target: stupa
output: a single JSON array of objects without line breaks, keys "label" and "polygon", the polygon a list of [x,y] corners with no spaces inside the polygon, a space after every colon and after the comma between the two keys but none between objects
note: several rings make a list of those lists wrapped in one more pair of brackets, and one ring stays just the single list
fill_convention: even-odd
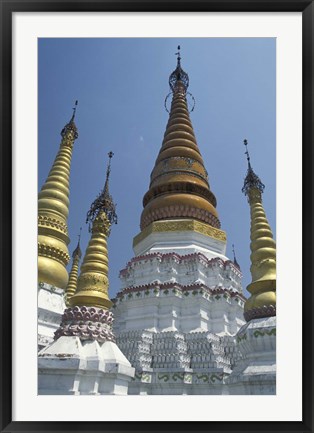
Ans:
[{"label": "stupa", "polygon": [[75,121],[77,100],[70,120],[61,131],[62,138],[59,150],[48,176],[38,195],[38,345],[40,350],[53,341],[54,334],[60,324],[62,315],[65,308],[64,291],[68,283],[68,273],[66,267],[70,259],[68,248],[69,240],[67,222],[69,210],[70,172],[72,155],[75,140],[79,137]]},{"label": "stupa", "polygon": [[242,292],[241,281],[242,274],[238,263],[226,257],[226,233],[222,230],[216,206],[216,198],[211,190],[206,169],[195,136],[190,118],[187,100],[189,81],[188,74],[182,69],[179,49],[176,68],[170,75],[169,82],[172,98],[169,117],[161,148],[152,171],[149,188],[143,199],[143,208],[140,225],[141,231],[133,240],[134,256],[120,273],[122,288],[114,300],[115,328],[117,344],[136,369],[135,378],[129,385],[129,394],[223,394],[224,384],[239,356],[234,337],[244,323],[243,310],[245,298]]},{"label": "stupa", "polygon": [[38,394],[100,395],[104,394],[129,395],[276,394],[276,245],[262,202],[264,185],[253,170],[245,141],[248,168],[242,191],[247,196],[251,214],[251,268],[252,282],[246,287],[251,296],[246,300],[241,287],[242,274],[234,252],[232,261],[226,255],[227,235],[222,229],[216,206],[216,198],[210,187],[207,171],[195,137],[187,103],[189,82],[188,74],[182,69],[179,46],[176,69],[170,75],[169,82],[172,99],[169,117],[161,147],[152,171],[148,190],[144,196],[139,233],[133,240],[134,256],[120,273],[122,288],[111,302],[109,295],[107,239],[112,224],[117,222],[115,205],[109,192],[109,180],[112,155],[110,151],[104,187],[87,214],[91,235],[80,269],[79,265],[82,254],[79,241],[72,255],[72,264],[69,276],[66,267],[70,258],[67,247],[69,241],[67,227],[70,165],[74,142],[78,135],[74,121],[76,105],[70,122],[63,128],[60,149],[46,181],[39,194],[38,215],[38,362]]},{"label": "stupa", "polygon": [[251,269],[252,281],[247,288],[251,295],[245,304],[244,315],[247,322],[237,333],[236,341],[240,356],[231,374],[226,381],[230,394],[276,394],[276,244],[262,204],[262,194],[265,187],[251,167],[250,158],[247,148],[247,140],[244,140],[248,164],[248,168],[242,191],[247,196],[250,207],[251,219]]},{"label": "stupa", "polygon": [[116,344],[114,334],[112,330],[113,314],[109,309],[112,304],[109,294],[107,238],[110,233],[111,225],[117,222],[115,205],[109,192],[110,163],[113,153],[109,151],[109,160],[104,188],[92,204],[87,216],[87,221],[90,225],[91,237],[81,267],[79,277],[77,270],[77,263],[80,252],[79,244],[73,256],[73,263],[70,275],[70,283],[67,288],[67,301],[68,308],[64,310],[60,324],[54,335],[54,341],[42,349],[38,355],[38,394],[98,395],[108,394],[117,395],[126,395],[128,391],[128,383],[134,375],[134,370]]}]

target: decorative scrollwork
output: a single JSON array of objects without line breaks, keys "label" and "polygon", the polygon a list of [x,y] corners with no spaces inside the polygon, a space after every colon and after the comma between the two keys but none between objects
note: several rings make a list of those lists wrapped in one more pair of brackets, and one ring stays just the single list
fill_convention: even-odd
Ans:
[{"label": "decorative scrollwork", "polygon": [[94,307],[76,306],[75,307],[66,309],[62,317],[61,325],[55,333],[54,338],[56,340],[62,336],[76,336],[83,340],[95,340],[101,343],[108,341],[116,341],[112,331],[113,315],[110,311]]},{"label": "decorative scrollwork", "polygon": [[62,250],[58,248],[47,245],[42,243],[38,243],[38,255],[45,257],[52,258],[59,262],[65,266],[69,263],[70,258],[69,254]]}]

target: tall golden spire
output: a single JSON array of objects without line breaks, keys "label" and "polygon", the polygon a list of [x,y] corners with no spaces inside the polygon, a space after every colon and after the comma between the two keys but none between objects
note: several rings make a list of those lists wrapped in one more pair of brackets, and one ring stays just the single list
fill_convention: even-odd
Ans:
[{"label": "tall golden spire", "polygon": [[117,217],[114,203],[109,192],[109,178],[111,167],[111,160],[113,153],[109,152],[109,160],[107,168],[106,180],[104,188],[96,199],[92,204],[87,216],[87,222],[90,221],[90,230],[92,234],[81,267],[81,272],[77,282],[77,291],[69,300],[70,307],[79,306],[89,306],[109,309],[112,304],[108,295],[108,288],[109,284],[108,277],[108,261],[107,238],[110,233],[110,228],[113,223],[117,223]]},{"label": "tall golden spire", "polygon": [[248,198],[251,214],[251,268],[252,282],[248,285],[247,290],[253,295],[245,302],[244,312],[244,316],[247,321],[252,319],[272,316],[276,316],[276,246],[262,203],[262,195],[264,186],[259,178],[254,172],[251,166],[249,154],[247,148],[247,140],[244,140],[248,164],[248,169],[244,184],[242,191]]},{"label": "tall golden spire", "polygon": [[39,282],[44,282],[63,289],[66,287],[68,280],[68,275],[66,267],[70,259],[67,246],[69,242],[67,223],[67,219],[69,210],[69,182],[72,153],[74,142],[78,136],[77,128],[74,121],[77,103],[76,101],[72,117],[61,132],[62,138],[59,151],[46,181],[43,186],[38,196],[38,278]]},{"label": "tall golden spire", "polygon": [[144,208],[141,217],[141,231],[155,221],[174,219],[194,219],[208,224],[219,229],[220,225],[216,208],[216,199],[209,186],[207,173],[195,137],[188,110],[187,99],[189,80],[188,74],[181,67],[180,50],[177,54],[177,66],[170,76],[169,81],[170,88],[173,95],[169,117],[161,149],[152,172],[150,186],[143,199]]},{"label": "tall golden spire", "polygon": [[66,295],[66,304],[68,307],[69,303],[69,299],[75,294],[77,287],[77,283],[79,266],[79,262],[81,258],[82,254],[80,247],[81,228],[80,232],[77,246],[73,252],[72,255],[72,260],[73,258],[71,270],[69,276],[69,280],[66,289],[65,293]]}]

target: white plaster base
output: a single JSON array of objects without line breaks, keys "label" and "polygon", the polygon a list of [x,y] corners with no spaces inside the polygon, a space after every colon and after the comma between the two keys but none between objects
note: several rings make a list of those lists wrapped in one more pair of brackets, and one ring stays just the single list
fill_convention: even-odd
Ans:
[{"label": "white plaster base", "polygon": [[225,394],[224,385],[226,375],[224,373],[222,369],[218,370],[194,371],[190,369],[184,370],[173,370],[149,372],[145,371],[136,374],[137,378],[129,384],[129,395],[220,395]]},{"label": "white plaster base", "polygon": [[232,372],[227,381],[229,394],[242,394],[271,395],[276,394],[276,317],[255,319],[250,321],[240,329],[237,335],[237,344],[241,357],[236,364]]},{"label": "white plaster base", "polygon": [[128,384],[134,375],[134,369],[122,353],[115,343],[107,341],[101,344],[96,341],[87,340],[81,341],[79,337],[70,336],[62,336],[51,345],[39,352],[38,359],[38,394],[43,395],[102,395],[106,394],[117,395],[126,395],[128,392]]},{"label": "white plaster base", "polygon": [[38,286],[38,346],[40,350],[53,342],[54,334],[61,322],[62,315],[66,307],[64,299],[64,290],[45,283],[39,283]]},{"label": "white plaster base", "polygon": [[166,289],[152,288],[127,292],[116,298],[113,311],[115,316],[114,331],[116,337],[120,332],[145,329],[154,332],[176,331],[185,333],[194,332],[210,332],[221,335],[235,335],[244,323],[243,313],[244,297],[229,291],[211,292],[205,287],[201,285],[182,292],[179,287]]},{"label": "white plaster base", "polygon": [[172,332],[153,332],[144,330],[120,332],[117,336],[117,343],[136,370],[135,377],[129,385],[129,394],[136,395],[218,395],[227,393],[225,382],[231,371],[232,367],[238,358],[235,338],[230,336],[221,337],[208,332],[199,332],[183,333],[176,331]]},{"label": "white plaster base", "polygon": [[[203,254],[209,259],[219,257],[223,260],[227,260],[226,254],[226,241],[219,240],[194,231],[188,231],[164,232],[154,232],[145,237],[144,239],[134,246],[134,251],[137,256],[148,253],[159,252],[163,253],[172,252],[182,255],[197,253],[199,252]],[[172,220],[174,223],[176,220]]]}]

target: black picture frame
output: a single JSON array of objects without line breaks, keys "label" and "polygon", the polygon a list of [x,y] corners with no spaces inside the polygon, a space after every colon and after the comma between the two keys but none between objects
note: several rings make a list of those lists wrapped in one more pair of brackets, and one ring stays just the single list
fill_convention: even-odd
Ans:
[{"label": "black picture frame", "polygon": [[[1,119],[1,144],[0,148],[1,178],[1,245],[0,276],[1,280],[0,301],[1,314],[0,319],[1,332],[0,351],[0,382],[1,432],[68,432],[73,431],[100,432],[161,431],[165,433],[175,430],[180,431],[277,432],[314,432],[314,428],[312,412],[313,394],[313,264],[312,248],[313,242],[313,170],[314,164],[312,147],[314,143],[313,137],[314,109],[313,103],[314,89],[313,83],[314,69],[314,2],[302,0],[241,0],[165,1],[161,0],[139,1],[102,0],[90,1],[83,0],[67,1],[24,0],[18,1],[0,0],[1,12]],[[223,12],[302,12],[303,116],[302,173],[303,187],[303,263],[302,267],[303,277],[303,314],[302,318],[303,328],[303,420],[299,422],[183,422],[178,421],[170,422],[21,422],[12,421],[12,319],[12,252],[12,74],[12,13],[17,12],[86,12],[84,11],[145,12],[196,12],[200,11]]]}]

